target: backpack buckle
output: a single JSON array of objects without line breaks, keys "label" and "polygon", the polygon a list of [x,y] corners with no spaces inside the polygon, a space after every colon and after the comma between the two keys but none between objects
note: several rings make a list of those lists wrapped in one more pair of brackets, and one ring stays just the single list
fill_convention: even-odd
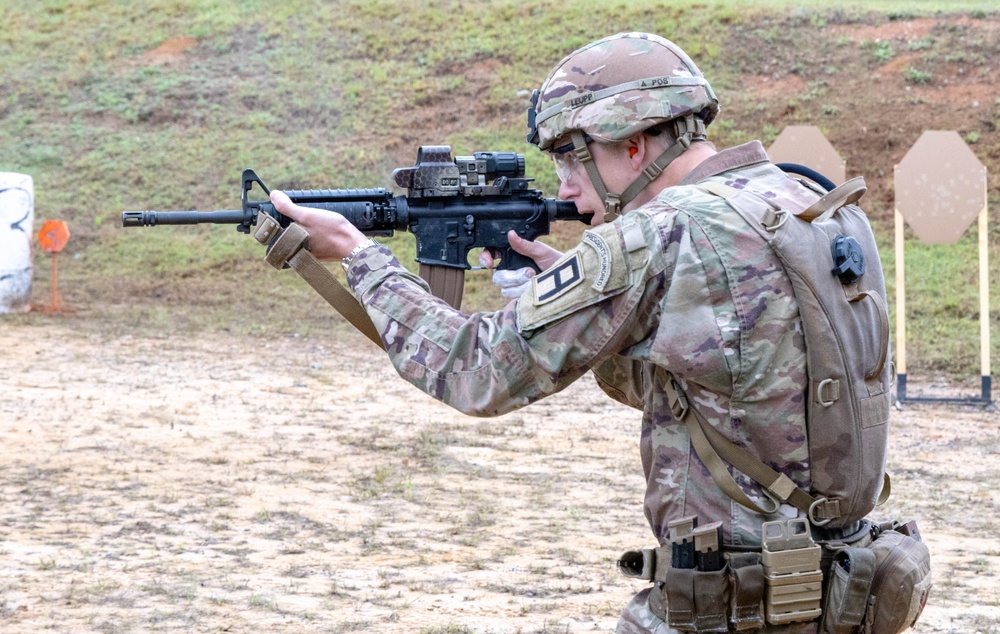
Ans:
[{"label": "backpack buckle", "polygon": [[674,378],[671,376],[669,383],[670,390],[668,392],[669,405],[673,416],[678,420],[684,419],[689,410],[689,403],[683,390]]},{"label": "backpack buckle", "polygon": [[833,518],[821,519],[818,514],[822,507],[823,507],[830,501],[825,497],[820,497],[813,502],[809,507],[807,514],[808,520],[814,526],[821,527],[830,523]]},{"label": "backpack buckle", "polygon": [[764,217],[761,222],[762,227],[767,231],[772,233],[775,232],[783,226],[788,220],[791,214],[785,210],[781,209],[766,212]]},{"label": "backpack buckle", "polygon": [[824,407],[831,407],[839,398],[839,381],[837,380],[828,378],[823,380],[816,386],[815,395],[815,401]]}]

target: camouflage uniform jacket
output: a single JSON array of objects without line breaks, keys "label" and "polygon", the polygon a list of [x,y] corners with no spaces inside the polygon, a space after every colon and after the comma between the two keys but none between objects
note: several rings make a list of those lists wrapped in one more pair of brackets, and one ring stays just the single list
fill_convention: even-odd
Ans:
[{"label": "camouflage uniform jacket", "polygon": [[[685,424],[673,418],[663,386],[667,371],[677,377],[692,401],[717,429],[802,486],[809,486],[809,469],[805,427],[805,353],[800,319],[790,282],[775,254],[726,202],[693,184],[711,177],[736,188],[748,188],[784,207],[803,209],[817,197],[772,165],[758,141],[719,152],[698,166],[680,186],[667,189],[649,203],[609,223],[586,230],[580,244],[534,279],[531,290],[495,313],[465,315],[429,295],[426,284],[399,264],[386,247],[364,249],[352,262],[347,279],[381,333],[387,351],[399,374],[423,391],[467,414],[495,417],[559,391],[593,368],[600,385],[612,398],[643,411],[640,451],[646,479],[645,512],[658,541],[667,539],[667,521],[694,514],[704,523],[722,519],[728,544],[759,546],[762,517],[733,502],[719,489],[695,453]],[[765,501],[757,485],[738,472],[733,475],[752,499]]]}]

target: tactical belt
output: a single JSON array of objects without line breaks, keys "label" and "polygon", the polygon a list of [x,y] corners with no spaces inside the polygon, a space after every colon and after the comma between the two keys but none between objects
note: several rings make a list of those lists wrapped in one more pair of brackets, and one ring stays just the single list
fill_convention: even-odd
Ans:
[{"label": "tactical belt", "polygon": [[865,549],[879,531],[869,520],[857,522],[848,528],[832,529],[811,526],[805,517],[788,520],[763,523],[762,528],[762,548],[725,546],[709,539],[709,544],[699,541],[704,532],[694,528],[697,518],[684,518],[670,522],[670,543],[659,547],[627,551],[619,559],[618,568],[627,577],[651,581],[656,585],[648,593],[648,608],[676,630],[700,632],[754,631],[768,623],[774,625],[813,621],[822,616],[823,583],[828,577],[835,558],[860,558],[871,554]]}]

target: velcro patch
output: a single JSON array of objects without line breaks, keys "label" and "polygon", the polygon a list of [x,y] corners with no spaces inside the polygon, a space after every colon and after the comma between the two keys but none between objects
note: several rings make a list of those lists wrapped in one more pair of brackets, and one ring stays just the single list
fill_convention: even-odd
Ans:
[{"label": "velcro patch", "polygon": [[558,263],[547,271],[533,278],[534,294],[534,306],[543,305],[558,298],[583,281],[585,276],[579,252],[570,258]]},{"label": "velcro patch", "polygon": [[626,250],[630,253],[648,247],[640,225],[636,222],[634,218],[627,218],[622,224],[622,234]]}]

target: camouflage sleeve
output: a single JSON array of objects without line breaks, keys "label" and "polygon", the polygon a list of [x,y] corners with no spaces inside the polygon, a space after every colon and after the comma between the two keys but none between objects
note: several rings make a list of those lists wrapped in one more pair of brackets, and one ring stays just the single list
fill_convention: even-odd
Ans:
[{"label": "camouflage sleeve", "polygon": [[623,217],[621,221],[587,231],[581,244],[564,255],[555,265],[533,278],[532,288],[520,298],[494,313],[463,314],[430,295],[426,283],[404,269],[385,246],[363,250],[352,262],[347,279],[378,329],[391,360],[401,376],[425,392],[459,410],[472,415],[493,416],[508,412],[565,388],[602,360],[648,336],[656,309],[640,309],[640,305],[658,303],[648,290],[661,288],[647,283],[656,272],[649,259],[649,244],[660,239],[651,224]]}]

